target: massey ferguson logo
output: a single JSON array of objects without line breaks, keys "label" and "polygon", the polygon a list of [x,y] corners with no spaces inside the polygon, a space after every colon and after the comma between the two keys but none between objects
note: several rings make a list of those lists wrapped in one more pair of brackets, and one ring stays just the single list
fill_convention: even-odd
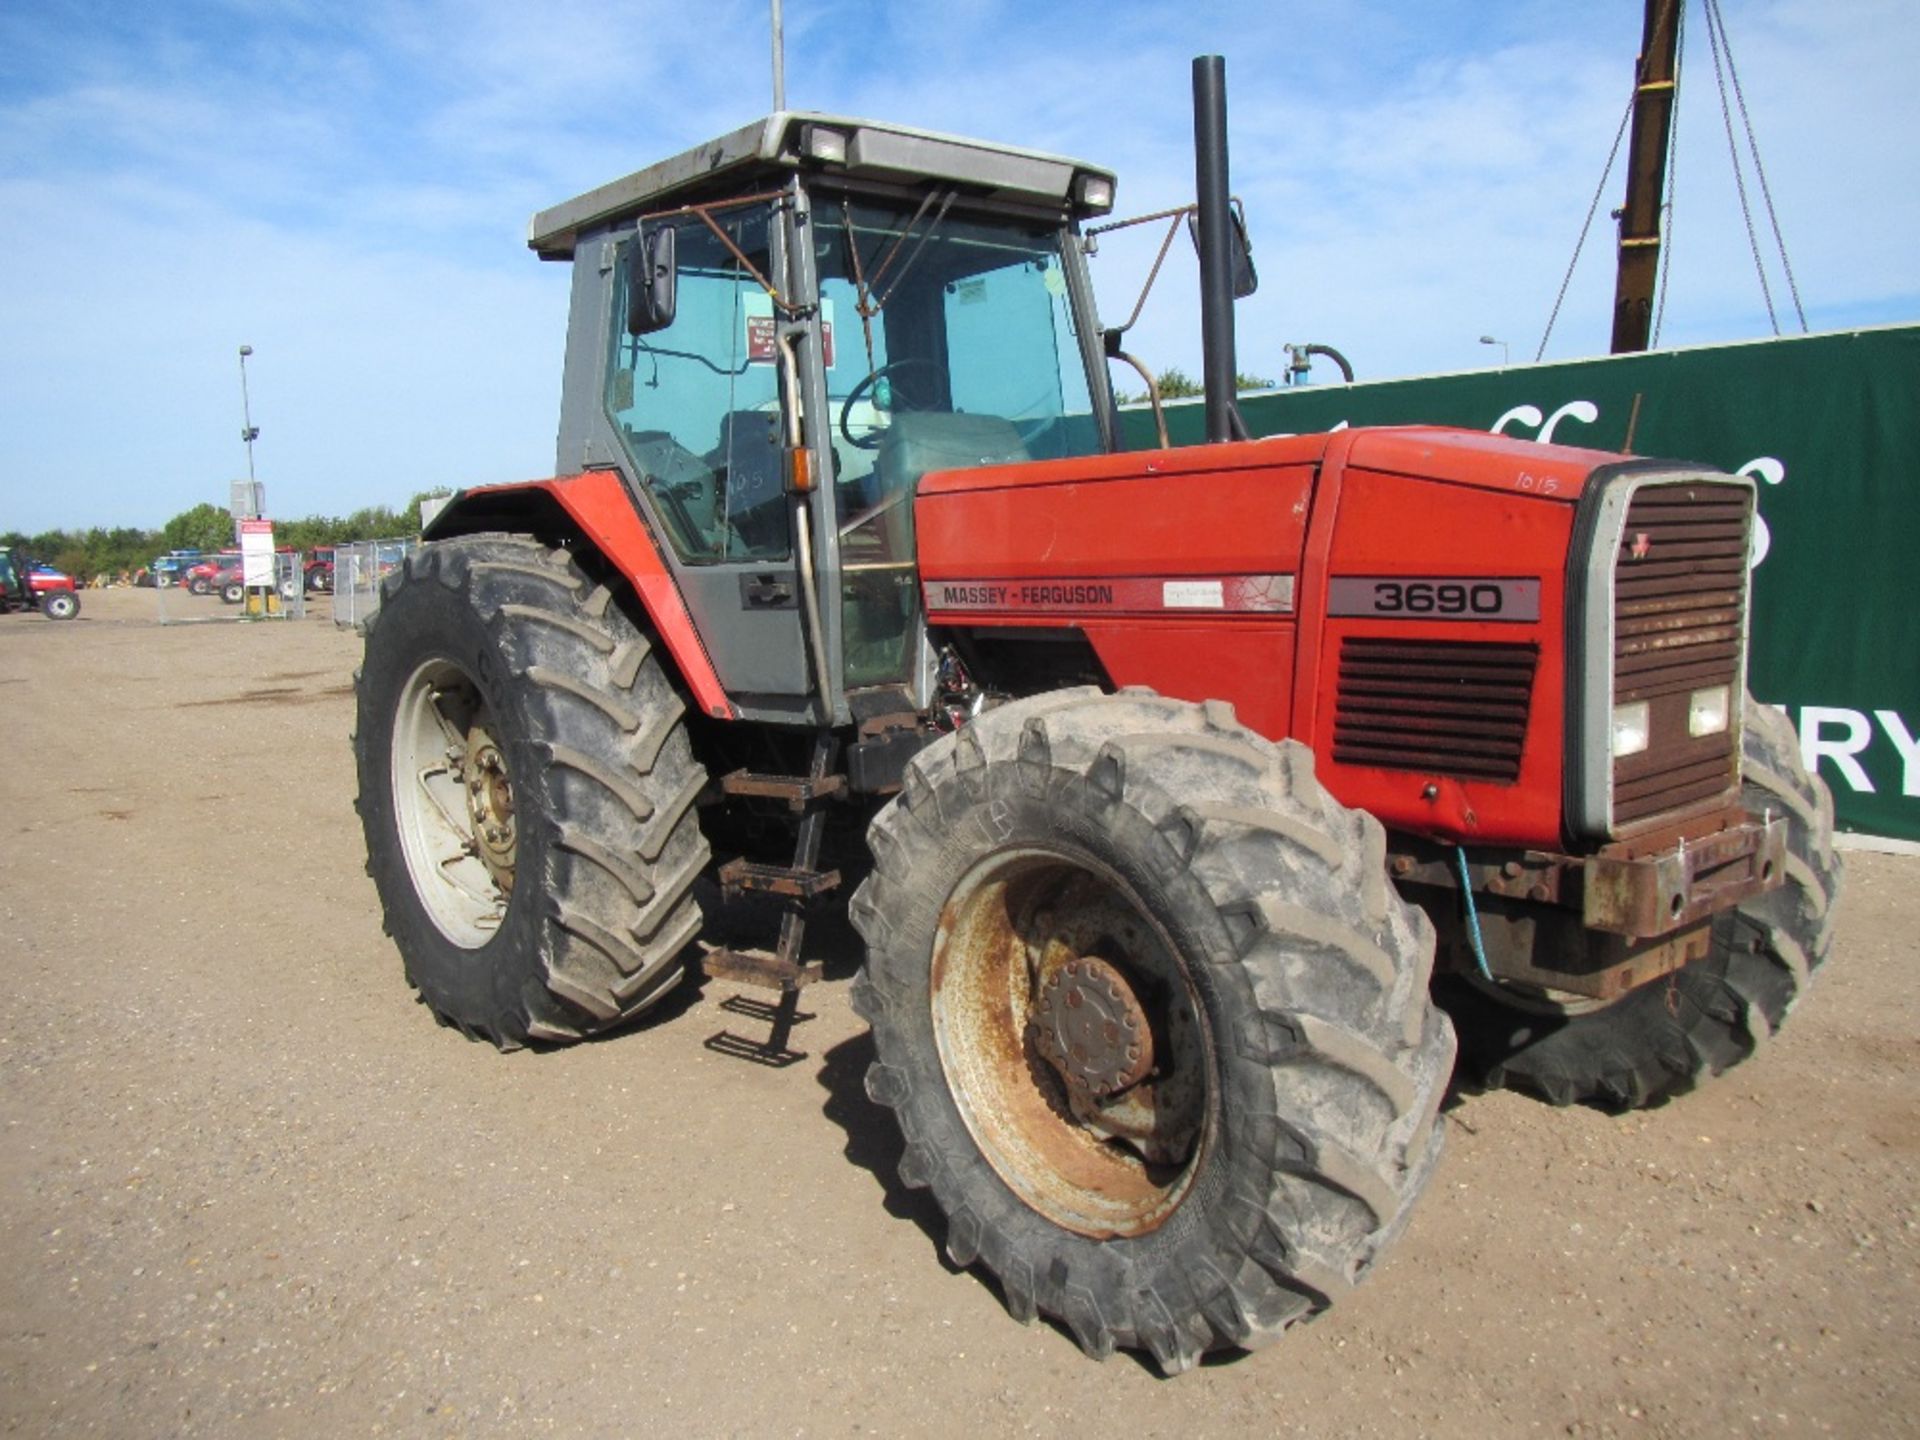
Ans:
[{"label": "massey ferguson logo", "polygon": [[1636,532],[1629,549],[1630,554],[1634,560],[1644,560],[1651,550],[1652,542],[1646,532]]}]

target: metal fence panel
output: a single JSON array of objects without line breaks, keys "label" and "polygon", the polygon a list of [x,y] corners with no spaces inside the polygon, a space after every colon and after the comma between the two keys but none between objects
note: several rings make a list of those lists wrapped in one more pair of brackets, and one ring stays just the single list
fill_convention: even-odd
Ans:
[{"label": "metal fence panel", "polygon": [[406,556],[419,545],[418,539],[409,537],[359,542],[336,546],[332,606],[334,624],[345,627],[363,627],[380,604],[380,580],[403,562]]}]

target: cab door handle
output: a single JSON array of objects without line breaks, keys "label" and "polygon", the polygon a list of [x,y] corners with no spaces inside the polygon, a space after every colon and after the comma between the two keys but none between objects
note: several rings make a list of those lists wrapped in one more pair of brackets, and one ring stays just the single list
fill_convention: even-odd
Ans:
[{"label": "cab door handle", "polygon": [[776,575],[746,575],[741,578],[741,588],[744,607],[750,609],[774,609],[793,608],[795,604],[795,590],[792,580]]}]

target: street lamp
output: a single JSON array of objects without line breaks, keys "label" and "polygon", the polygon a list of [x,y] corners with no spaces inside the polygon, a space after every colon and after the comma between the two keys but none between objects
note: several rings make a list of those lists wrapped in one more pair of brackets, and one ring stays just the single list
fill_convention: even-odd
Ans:
[{"label": "street lamp", "polygon": [[1502,350],[1502,369],[1507,368],[1509,357],[1509,347],[1507,342],[1490,335],[1484,335],[1479,338],[1479,343],[1490,346],[1499,345]]},{"label": "street lamp", "polygon": [[247,383],[246,360],[254,352],[250,345],[242,344],[238,350],[243,399],[243,424],[242,437],[247,453],[250,486],[255,484],[253,445],[260,433],[259,428],[252,425],[250,417],[250,402]]}]

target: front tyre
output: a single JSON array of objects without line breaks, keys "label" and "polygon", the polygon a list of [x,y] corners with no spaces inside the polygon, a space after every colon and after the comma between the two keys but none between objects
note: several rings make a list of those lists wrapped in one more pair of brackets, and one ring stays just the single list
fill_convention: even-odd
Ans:
[{"label": "front tyre", "polygon": [[1427,998],[1433,932],[1385,883],[1383,831],[1370,817],[1338,807],[1317,784],[1304,748],[1270,743],[1235,722],[1230,706],[1082,690],[1035,697],[992,710],[914,759],[902,792],[870,829],[875,868],[850,907],[870,950],[852,999],[875,1033],[869,1096],[894,1110],[906,1142],[899,1175],[908,1186],[929,1187],[948,1219],[947,1254],[993,1272],[1015,1317],[1057,1316],[1091,1356],[1142,1347],[1173,1373],[1212,1349],[1263,1346],[1352,1287],[1398,1234],[1440,1151],[1436,1111],[1454,1057],[1451,1029]]},{"label": "front tyre", "polygon": [[1742,803],[1750,810],[1787,818],[1786,882],[1717,917],[1710,952],[1702,959],[1636,989],[1606,1007],[1560,1014],[1479,982],[1451,981],[1442,992],[1461,1037],[1463,1072],[1482,1086],[1522,1088],[1556,1104],[1593,1103],[1617,1110],[1660,1105],[1751,1057],[1782,1024],[1828,955],[1843,865],[1833,846],[1833,804],[1827,786],[1803,766],[1796,731],[1782,714],[1747,697],[1744,710]]},{"label": "front tyre", "polygon": [[76,592],[64,591],[49,591],[40,598],[40,609],[47,618],[53,620],[69,620],[76,617],[80,609],[80,603]]},{"label": "front tyre", "polygon": [[442,1020],[508,1049],[530,1040],[564,1042],[623,1023],[662,997],[679,979],[702,917],[690,888],[709,857],[693,808],[706,776],[691,754],[682,705],[648,639],[567,552],[513,537],[476,536],[425,545],[384,583],[357,685],[359,802],[372,876],[410,981]]}]

